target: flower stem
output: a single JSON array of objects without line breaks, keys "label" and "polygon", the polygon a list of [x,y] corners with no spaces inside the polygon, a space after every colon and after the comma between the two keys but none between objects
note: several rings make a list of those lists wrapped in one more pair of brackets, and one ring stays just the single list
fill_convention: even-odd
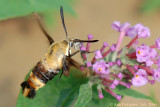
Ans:
[{"label": "flower stem", "polygon": [[136,59],[137,58],[136,53],[137,52],[131,52],[133,53],[129,53],[125,56],[127,56],[131,59]]},{"label": "flower stem", "polygon": [[151,45],[150,48],[157,48],[157,45],[155,44],[153,45]]},{"label": "flower stem", "polygon": [[112,53],[112,50],[110,48],[109,50],[105,52],[102,56],[103,58],[107,56],[111,51]]},{"label": "flower stem", "polygon": [[136,36],[136,37],[132,39],[126,47],[129,48],[131,47],[134,42],[138,39],[138,36]]},{"label": "flower stem", "polygon": [[119,96],[108,88],[104,89],[111,94],[113,96],[119,101],[121,98],[121,96]]},{"label": "flower stem", "polygon": [[123,32],[120,32],[120,36],[116,45],[116,47],[115,51],[118,52],[121,44],[125,35],[125,31],[121,31]]},{"label": "flower stem", "polygon": [[153,71],[149,68],[144,66],[139,65],[138,67],[145,70],[148,74],[152,76],[153,75]]},{"label": "flower stem", "polygon": [[135,72],[131,67],[130,65],[126,64],[126,67],[131,73],[133,76],[135,73]]}]

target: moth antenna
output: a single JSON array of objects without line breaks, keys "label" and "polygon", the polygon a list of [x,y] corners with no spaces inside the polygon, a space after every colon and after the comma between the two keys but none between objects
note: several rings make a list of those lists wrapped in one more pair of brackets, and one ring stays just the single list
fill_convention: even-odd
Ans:
[{"label": "moth antenna", "polygon": [[60,12],[61,18],[64,30],[65,30],[66,37],[68,38],[68,34],[67,31],[64,20],[63,7],[61,5]]},{"label": "moth antenna", "polygon": [[38,13],[35,12],[33,13],[35,18],[37,21],[37,22],[39,25],[43,33],[44,33],[48,40],[50,44],[54,43],[54,40],[53,39],[49,34],[45,28],[44,25],[41,20],[40,15],[39,17]]},{"label": "moth antenna", "polygon": [[81,53],[94,53],[96,51],[88,51],[90,52],[86,51],[81,51]]}]

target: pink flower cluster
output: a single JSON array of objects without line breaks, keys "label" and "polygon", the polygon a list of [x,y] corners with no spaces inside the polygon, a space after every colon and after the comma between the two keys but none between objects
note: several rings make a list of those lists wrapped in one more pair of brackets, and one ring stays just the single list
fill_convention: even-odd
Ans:
[{"label": "pink flower cluster", "polygon": [[[101,99],[105,96],[103,96],[101,88],[108,92],[109,93],[117,99],[118,101],[121,100],[121,95],[117,95],[113,90],[114,89],[119,85],[125,86],[127,88],[131,88],[129,87],[134,86],[136,87],[146,85],[147,83],[154,84],[156,80],[157,81],[160,82],[160,55],[158,54],[158,50],[160,50],[160,38],[158,38],[152,46],[148,46],[144,44],[138,46],[138,39],[150,37],[150,32],[149,28],[145,27],[141,24],[137,24],[134,26],[132,26],[128,23],[120,24],[120,22],[116,21],[112,24],[112,28],[116,31],[120,32],[120,36],[118,41],[117,43],[110,46],[109,46],[107,42],[104,42],[102,47],[94,52],[95,54],[94,58],[90,61],[88,60],[87,53],[82,53],[82,57],[85,63],[86,67],[90,68],[90,73],[91,73],[93,77],[97,78],[98,77],[99,82],[97,83],[99,88],[97,88],[99,93],[99,98]],[[131,37],[132,39],[126,46],[121,49],[120,48],[122,41],[125,36]],[[82,45],[81,50],[85,51],[89,51],[90,47],[90,42],[89,44],[88,42],[86,47]],[[89,40],[93,39],[93,35],[88,35]],[[153,64],[157,66],[157,68],[152,68]],[[107,46],[109,50],[105,51],[104,51]]]}]

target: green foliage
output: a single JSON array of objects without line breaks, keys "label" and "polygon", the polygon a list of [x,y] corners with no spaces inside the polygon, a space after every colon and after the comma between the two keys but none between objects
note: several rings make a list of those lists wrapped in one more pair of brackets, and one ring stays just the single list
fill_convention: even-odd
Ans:
[{"label": "green foliage", "polygon": [[[115,107],[112,105],[119,102],[113,97],[109,94],[105,92],[103,92],[104,97],[103,99],[99,99],[98,94],[96,87],[96,85],[94,85],[92,93],[91,90],[92,90],[91,86],[84,84],[87,83],[88,79],[83,77],[79,70],[72,69],[70,77],[61,76],[63,77],[58,82],[59,75],[57,75],[54,79],[50,81],[42,88],[37,91],[37,94],[35,98],[33,99],[29,99],[23,96],[22,94],[22,90],[20,91],[16,106],[19,107],[54,107],[52,106],[61,107],[66,107],[75,106],[76,103],[77,105],[79,100],[77,100],[79,94],[79,98],[81,98],[81,100],[86,101],[85,104],[88,104],[85,106],[90,106],[95,107],[97,106],[102,107],[106,106],[104,107]],[[82,95],[85,93],[88,93],[89,97],[85,97]],[[79,93],[79,88],[80,88],[80,92],[84,91],[84,93],[82,94],[83,93]],[[91,101],[88,103],[89,99]],[[84,99],[82,99],[83,96]],[[79,87],[81,86],[81,88]],[[91,98],[92,96],[92,100]],[[83,84],[85,85],[82,85]]]},{"label": "green foliage", "polygon": [[[36,97],[33,99],[29,99],[23,96],[22,93],[22,89],[20,92],[17,103],[17,107],[50,107],[57,106],[55,107],[67,106],[72,105],[72,104],[75,100],[78,94],[78,92],[80,85],[86,83],[87,79],[83,77],[76,77],[76,79],[75,80],[76,73],[72,73],[70,77],[61,76],[63,77],[58,81],[59,77],[59,75],[55,76],[55,78],[47,83],[44,87],[38,90],[37,93]],[[72,71],[74,72],[78,72],[80,71],[74,70]]]},{"label": "green foliage", "polygon": [[88,83],[87,83],[85,84],[84,84],[80,86],[79,95],[75,105],[75,107],[83,107],[91,100],[92,96],[92,84]]},{"label": "green foliage", "polygon": [[136,98],[144,99],[148,99],[152,101],[154,100],[150,97],[142,93],[141,93],[129,88],[130,89],[126,88],[125,88],[121,86],[119,87],[118,87],[112,91],[114,91],[114,92],[121,95],[128,96]]},{"label": "green foliage", "polygon": [[75,1],[73,0],[0,0],[0,8],[1,6],[0,13],[0,20],[8,19],[9,18],[13,18],[17,17],[24,16],[28,15],[34,12],[37,12],[43,14],[44,18],[45,18],[47,23],[51,25],[52,25],[54,21],[50,19],[53,19],[53,14],[55,17],[54,11],[60,10],[60,6],[62,5],[64,9],[64,11],[66,11],[70,13],[75,14],[72,8],[71,7],[72,3],[73,5]]},{"label": "green foliage", "polygon": [[[62,77],[59,82],[59,75],[57,75],[54,79],[50,81],[42,88],[37,91],[37,94],[35,98],[33,99],[29,99],[23,96],[22,94],[22,90],[20,91],[16,106],[19,107],[52,107],[54,106],[59,107],[72,107],[70,106],[77,107],[86,107],[84,106],[91,107],[115,107],[118,102],[115,98],[108,93],[103,90],[102,92],[103,92],[104,97],[103,99],[99,99],[97,89],[97,85],[92,85],[89,81],[88,83],[88,79],[83,76],[81,72],[75,69],[71,69],[70,76],[71,77],[67,77],[63,76]],[[113,90],[115,93],[120,94],[126,96],[130,96],[132,97],[144,99],[148,99],[153,101],[151,97],[144,95],[144,94],[131,89],[126,89],[126,88],[122,86],[118,86],[117,88]]]},{"label": "green foliage", "polygon": [[141,9],[143,12],[152,12],[160,8],[160,0],[144,0],[144,2]]},{"label": "green foliage", "polygon": [[108,93],[106,91],[102,90],[102,92],[104,96],[104,98],[103,99],[99,99],[98,94],[97,88],[95,84],[92,89],[93,90],[92,99],[86,106],[87,107],[116,107],[116,104],[120,103],[118,102],[120,101],[116,101],[118,100],[112,96]]}]

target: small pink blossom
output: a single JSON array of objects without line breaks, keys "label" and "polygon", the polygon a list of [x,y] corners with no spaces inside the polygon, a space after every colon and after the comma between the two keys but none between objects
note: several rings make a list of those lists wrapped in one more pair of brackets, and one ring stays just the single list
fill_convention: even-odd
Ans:
[{"label": "small pink blossom", "polygon": [[122,24],[120,30],[121,31],[125,31],[126,33],[126,30],[130,27],[130,23],[126,22],[127,23]]},{"label": "small pink blossom", "polygon": [[120,66],[122,65],[120,64],[122,64],[120,59],[119,58],[116,62],[117,65]]},{"label": "small pink blossom", "polygon": [[99,60],[101,61],[97,61],[97,62],[93,64],[93,70],[98,74],[108,74],[109,72],[109,68],[108,70],[109,65],[107,64],[106,63],[104,60]]},{"label": "small pink blossom", "polygon": [[144,45],[141,46],[136,48],[136,54],[138,63],[139,62],[146,62],[149,58],[149,54],[150,48],[148,46]]},{"label": "small pink blossom", "polygon": [[149,57],[153,59],[154,59],[158,56],[158,52],[153,48],[150,48]]},{"label": "small pink blossom", "polygon": [[113,29],[120,32],[123,31],[127,32],[126,31],[126,28],[127,30],[130,26],[130,23],[127,22],[121,25],[122,24],[118,21],[114,21],[111,26],[112,26]]},{"label": "small pink blossom", "polygon": [[154,69],[154,71],[153,78],[159,82],[160,82],[160,68],[158,69]]},{"label": "small pink blossom", "polygon": [[93,35],[92,34],[88,34],[88,40],[92,40],[93,39]]},{"label": "small pink blossom", "polygon": [[138,38],[143,38],[150,37],[150,29],[147,27],[145,27],[141,24],[136,24],[135,27],[137,30]]},{"label": "small pink blossom", "polygon": [[86,47],[85,46],[81,46],[80,50],[82,51],[86,51]]},{"label": "small pink blossom", "polygon": [[113,66],[114,64],[114,62],[108,62],[109,66]]},{"label": "small pink blossom", "polygon": [[132,85],[137,86],[137,87],[140,86],[146,85],[148,82],[148,80],[146,76],[147,76],[147,74],[145,70],[141,69],[140,68],[137,72],[136,74],[135,72],[134,78],[133,76],[131,83],[132,81]]},{"label": "small pink blossom", "polygon": [[111,26],[112,26],[113,29],[117,31],[121,31],[120,30],[121,25],[119,21],[114,21]]},{"label": "small pink blossom", "polygon": [[120,80],[124,77],[122,73],[120,72],[117,76]]},{"label": "small pink blossom", "polygon": [[137,72],[138,68],[138,65],[134,65],[133,69],[134,68]]},{"label": "small pink blossom", "polygon": [[101,90],[98,91],[99,95],[99,98],[101,99],[105,98],[104,97]]},{"label": "small pink blossom", "polygon": [[132,38],[136,37],[137,35],[137,31],[135,27],[131,27],[127,29],[126,34],[128,36]]},{"label": "small pink blossom", "polygon": [[98,50],[94,52],[95,54],[95,58],[97,59],[101,59],[102,58],[102,54],[101,54],[100,50]]},{"label": "small pink blossom", "polygon": [[92,63],[91,62],[87,62],[87,67],[91,67],[92,65]]},{"label": "small pink blossom", "polygon": [[116,79],[115,78],[113,82],[110,86],[111,89],[115,89],[115,88],[119,83],[120,82]]},{"label": "small pink blossom", "polygon": [[152,66],[153,62],[152,60],[148,59],[146,62],[147,67],[148,66]]},{"label": "small pink blossom", "polygon": [[114,43],[110,48],[112,52],[115,51],[116,47],[116,45]]},{"label": "small pink blossom", "polygon": [[158,56],[157,59],[157,65],[159,69],[160,67],[160,56]]},{"label": "small pink blossom", "polygon": [[159,49],[160,51],[160,38],[158,38],[156,39],[156,43],[157,49]]},{"label": "small pink blossom", "polygon": [[119,95],[115,98],[119,101],[121,100],[121,95]]},{"label": "small pink blossom", "polygon": [[103,46],[106,47],[110,46],[109,45],[107,42],[103,42]]}]

